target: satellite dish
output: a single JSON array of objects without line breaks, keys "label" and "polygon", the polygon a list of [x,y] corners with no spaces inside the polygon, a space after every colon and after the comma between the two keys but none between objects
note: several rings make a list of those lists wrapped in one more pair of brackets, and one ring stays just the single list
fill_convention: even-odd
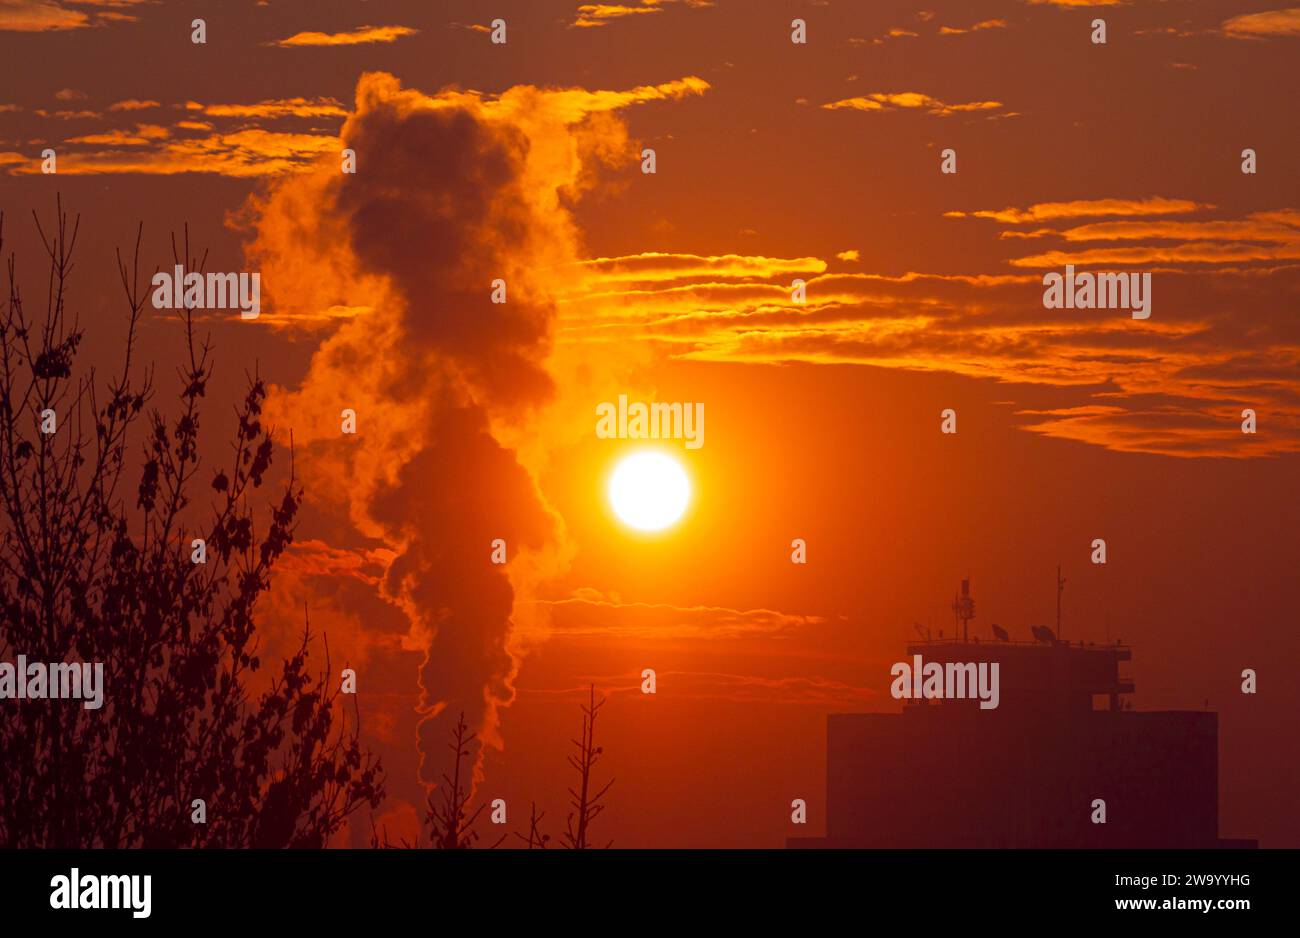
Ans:
[{"label": "satellite dish", "polygon": [[1036,641],[1048,644],[1056,644],[1056,637],[1050,628],[1043,626],[1031,626],[1031,633]]},{"label": "satellite dish", "polygon": [[992,624],[991,629],[996,639],[1002,641],[1009,641],[1009,634],[997,624]]}]

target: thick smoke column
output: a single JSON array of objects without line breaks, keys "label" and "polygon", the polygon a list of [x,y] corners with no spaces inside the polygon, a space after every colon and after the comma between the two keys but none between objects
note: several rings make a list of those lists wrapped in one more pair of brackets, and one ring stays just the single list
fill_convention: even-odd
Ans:
[{"label": "thick smoke column", "polygon": [[[307,444],[308,488],[364,536],[380,540],[397,552],[383,587],[411,619],[407,647],[421,651],[420,778],[434,785],[446,769],[448,724],[462,711],[483,742],[499,746],[498,709],[511,701],[518,654],[510,645],[516,583],[528,582],[557,550],[560,529],[515,451],[500,441],[520,439],[554,390],[545,366],[554,318],[554,272],[577,259],[578,240],[566,204],[594,182],[590,171],[601,163],[634,158],[616,107],[703,91],[698,78],[619,93],[515,88],[495,99],[455,91],[431,96],[402,88],[391,75],[367,74],[358,83],[356,111],[343,128],[341,146],[356,151],[356,174],[343,174],[331,159],[309,174],[285,179],[248,207],[248,222],[256,233],[248,254],[259,265],[273,308],[263,317],[276,326],[327,330],[299,390],[274,395],[271,416]],[[358,436],[341,437],[338,416],[345,407],[358,412]],[[491,541],[507,541],[510,566],[489,563]],[[492,282],[506,281],[507,303],[491,303]]]}]

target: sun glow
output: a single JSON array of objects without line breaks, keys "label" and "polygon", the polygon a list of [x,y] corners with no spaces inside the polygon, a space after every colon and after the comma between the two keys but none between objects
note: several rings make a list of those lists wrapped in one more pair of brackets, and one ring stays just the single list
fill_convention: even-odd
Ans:
[{"label": "sun glow", "polygon": [[690,482],[681,464],[670,456],[657,450],[642,450],[631,454],[621,460],[611,476],[608,488],[609,503],[615,514],[624,524],[641,531],[657,531],[665,529],[679,520],[690,502],[691,490]]}]

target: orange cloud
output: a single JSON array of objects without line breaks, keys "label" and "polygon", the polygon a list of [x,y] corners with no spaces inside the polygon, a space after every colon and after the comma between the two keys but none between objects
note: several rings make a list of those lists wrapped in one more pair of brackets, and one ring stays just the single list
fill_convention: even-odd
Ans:
[{"label": "orange cloud", "polygon": [[139,110],[153,108],[157,108],[161,106],[158,101],[152,100],[126,99],[112,104],[109,108],[110,111],[120,111]]},{"label": "orange cloud", "polygon": [[583,279],[582,290],[587,292],[591,287],[612,284],[642,284],[702,277],[743,278],[767,278],[798,273],[820,273],[826,269],[825,262],[817,258],[779,258],[732,254],[716,256],[647,252],[642,254],[612,258],[597,258],[576,263]]},{"label": "orange cloud", "polygon": [[[59,154],[59,173],[63,175],[130,174],[169,175],[183,173],[207,173],[246,178],[275,175],[304,169],[324,153],[338,153],[337,137],[305,134],[274,133],[260,129],[247,129],[231,134],[214,134],[201,138],[173,138],[150,150],[143,149],[144,144],[158,142],[157,136],[143,139],[128,132],[111,132],[82,138],[82,142],[127,147],[123,151],[105,150]],[[34,174],[40,171],[37,161],[15,154],[4,154],[10,157],[20,156],[23,162],[11,158],[13,174]]]},{"label": "orange cloud", "polygon": [[1001,29],[1006,28],[1008,24],[1006,20],[1000,19],[991,19],[978,22],[967,28],[941,26],[939,31],[940,35],[955,35],[966,34],[972,32],[994,29]]},{"label": "orange cloud", "polygon": [[[1285,296],[1300,287],[1300,267],[1294,261],[1300,210],[1257,211],[1242,219],[1177,219],[1169,216],[1209,207],[1185,200],[1155,198],[1051,202],[983,214],[1008,224],[1130,214],[1133,218],[1026,232],[1073,242],[1113,242],[1084,251],[1011,259],[1013,267],[1115,262],[1171,264],[1155,268],[1161,313],[1139,327],[1125,317],[1063,315],[1042,308],[1040,274],[826,273],[818,259],[778,259],[729,255],[703,260],[689,254],[600,259],[560,299],[560,345],[619,347],[647,343],[663,355],[679,359],[741,363],[857,364],[957,374],[980,379],[1071,389],[1086,401],[1104,387],[1111,398],[1104,412],[1028,415],[1025,429],[1121,450],[1185,455],[1250,457],[1300,449],[1300,353],[1289,336],[1284,303],[1259,306],[1259,298]],[[1268,409],[1271,432],[1268,441],[1246,440],[1225,416],[1247,405]],[[805,303],[793,303],[788,280],[803,266],[824,270],[808,274]],[[1206,291],[1193,271],[1200,260],[1216,261],[1214,290]],[[1247,266],[1221,266],[1234,259]]]},{"label": "orange cloud", "polygon": [[59,110],[52,113],[44,109],[37,109],[33,112],[40,117],[51,117],[62,120],[72,120],[95,119],[101,118],[103,115],[98,112],[90,110],[82,110],[78,111],[66,110]]},{"label": "orange cloud", "polygon": [[71,4],[57,0],[0,0],[0,31],[36,32],[66,30],[106,25],[111,22],[135,21],[136,17],[119,11],[98,11],[89,13],[73,8],[73,6],[108,6],[124,8],[147,2],[147,0],[78,0]]},{"label": "orange cloud", "polygon": [[417,34],[420,30],[402,26],[361,26],[351,32],[339,33],[327,33],[311,31],[300,32],[286,38],[268,44],[283,47],[328,46],[345,46],[376,43],[391,43],[402,37]]},{"label": "orange cloud", "polygon": [[737,610],[724,607],[702,606],[685,607],[658,603],[623,602],[590,589],[579,589],[570,597],[557,600],[531,600],[526,602],[542,607],[549,612],[541,631],[550,634],[615,636],[641,640],[697,639],[702,640],[726,640],[755,635],[778,636],[828,623],[824,616],[792,614],[766,609]]},{"label": "orange cloud", "polygon": [[0,5],[0,31],[36,32],[82,28],[91,25],[89,17],[84,13],[63,6],[52,0],[1,0]]},{"label": "orange cloud", "polygon": [[157,125],[137,124],[134,131],[117,130],[69,138],[67,142],[103,146],[146,146],[169,137],[171,132],[166,128]]},{"label": "orange cloud", "polygon": [[593,28],[607,25],[611,21],[628,17],[661,12],[667,4],[683,2],[688,6],[697,8],[713,6],[712,0],[641,0],[637,5],[595,3],[597,4],[583,4],[578,7],[575,20],[570,24],[570,28]]},{"label": "orange cloud", "polygon": [[928,95],[916,92],[887,93],[878,92],[827,103],[820,106],[824,109],[846,109],[867,111],[922,110],[928,114],[945,117],[964,112],[997,110],[1003,108],[1003,103],[996,101],[980,101],[957,104],[950,104]]},{"label": "orange cloud", "polygon": [[945,217],[974,217],[991,219],[1011,224],[1067,218],[1111,216],[1139,216],[1187,213],[1200,209],[1214,207],[1187,200],[1154,197],[1146,199],[1105,199],[1039,203],[1022,209],[1012,207],[994,211],[985,210],[967,213],[958,211],[945,212]]},{"label": "orange cloud", "polygon": [[1050,5],[1067,8],[1123,5],[1130,0],[1024,0],[1030,5]]},{"label": "orange cloud", "polygon": [[1285,259],[1300,259],[1300,241],[1283,246],[1212,242],[1196,242],[1171,246],[1153,245],[1088,249],[1074,252],[1053,251],[1012,259],[1009,263],[1018,267],[1040,268],[1059,267],[1069,264],[1080,266],[1107,265],[1144,265],[1157,263],[1178,264],[1219,264],[1245,261],[1249,262]]},{"label": "orange cloud", "polygon": [[1232,38],[1247,39],[1262,39],[1289,36],[1300,36],[1300,7],[1240,15],[1223,22],[1220,28],[1222,34]]},{"label": "orange cloud", "polygon": [[[1300,452],[1300,440],[1293,435],[1254,436],[1243,434],[1240,429],[1241,407],[1182,408],[1153,406],[1130,409],[1107,405],[1084,405],[1043,411],[1025,410],[1016,413],[1031,418],[1022,425],[1023,429],[1049,437],[1103,446],[1116,451],[1190,458],[1203,457],[1244,458]],[[1294,432],[1294,418],[1286,421]]]},{"label": "orange cloud", "polygon": [[310,98],[296,97],[287,99],[272,99],[249,104],[223,104],[205,105],[192,101],[186,103],[186,110],[199,111],[214,117],[273,118],[289,116],[309,118],[320,117],[345,117],[348,113],[339,101],[332,98]]},{"label": "orange cloud", "polygon": [[[1053,250],[1009,260],[1014,267],[1055,267],[1070,264],[1216,264],[1296,259],[1300,250],[1300,209],[1280,209],[1253,213],[1242,219],[1188,220],[1166,218],[1097,222],[1061,229],[1039,229],[1021,233],[1003,232],[1001,238],[1013,233],[1022,238],[1056,237],[1068,242],[1150,242],[1142,245],[1105,246],[1076,251]],[[1027,213],[1009,209],[1001,213],[974,213],[986,217],[993,215],[1014,223],[1039,208],[1035,217],[1065,218],[1098,213],[1155,216],[1180,212],[1179,200],[1161,200],[1162,204],[1152,204],[1152,200],[1123,205],[1107,199],[1108,205],[1081,206],[1077,203],[1048,203],[1046,208],[1035,206]]]},{"label": "orange cloud", "polygon": [[1269,243],[1295,243],[1300,240],[1300,213],[1292,209],[1265,213],[1253,213],[1243,220],[1186,221],[1178,220],[1098,222],[1065,229],[1053,233],[1068,241],[1147,240],[1174,240],[1183,241],[1221,239],[1240,241],[1259,241]]}]

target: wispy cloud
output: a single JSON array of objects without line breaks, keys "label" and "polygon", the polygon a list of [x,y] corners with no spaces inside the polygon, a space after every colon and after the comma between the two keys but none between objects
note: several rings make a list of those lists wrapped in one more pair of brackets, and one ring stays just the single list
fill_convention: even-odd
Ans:
[{"label": "wispy cloud", "polygon": [[[1155,196],[1041,202],[1025,206],[950,214],[1010,226],[997,240],[1014,251],[1005,261],[1014,273],[830,273],[818,258],[663,255],[600,259],[560,302],[559,341],[590,344],[650,341],[672,358],[739,363],[859,364],[910,370],[944,372],[1008,383],[1056,387],[1075,400],[1054,413],[1022,413],[1023,429],[1118,450],[1182,456],[1252,457],[1300,450],[1300,355],[1286,311],[1300,285],[1300,211],[1288,207],[1224,219],[1208,204],[1186,199]],[[1064,315],[1042,307],[1040,269],[1064,266],[1146,267],[1155,277],[1158,313],[1138,326],[1125,315]],[[1240,410],[1247,405],[1268,413],[1269,435],[1240,434]],[[1066,244],[1068,249],[1014,253],[1021,239],[1000,237],[1008,233]],[[804,303],[792,300],[789,281],[798,275],[807,281]],[[1212,269],[1212,289],[1202,278]]]},{"label": "wispy cloud", "polygon": [[185,108],[190,111],[198,111],[213,117],[257,118],[300,117],[308,118],[325,117],[345,117],[348,112],[340,102],[332,98],[312,98],[296,97],[285,99],[272,99],[246,104],[203,104],[193,101],[186,102]]},{"label": "wispy cloud", "polygon": [[918,110],[931,115],[946,117],[961,113],[1000,110],[1005,106],[999,101],[980,101],[961,103],[948,103],[929,95],[917,92],[905,92],[893,93],[877,92],[823,104],[822,108],[831,110],[842,109],[872,112],[882,112],[904,110]]},{"label": "wispy cloud", "polygon": [[1245,39],[1265,39],[1279,37],[1300,36],[1300,7],[1240,15],[1225,21],[1220,28],[1222,34],[1232,38]]},{"label": "wispy cloud", "polygon": [[680,3],[686,7],[701,8],[713,6],[712,0],[640,0],[634,4],[603,3],[583,4],[578,7],[571,28],[594,28],[604,26],[615,20],[662,12],[667,5]]},{"label": "wispy cloud", "polygon": [[315,31],[304,31],[268,44],[283,47],[336,46],[347,46],[378,43],[392,43],[403,37],[417,34],[420,30],[403,26],[361,26],[350,32],[334,33],[327,33]]},{"label": "wispy cloud", "polygon": [[1130,0],[1024,0],[1027,4],[1043,6],[1049,5],[1066,8],[1115,6],[1126,4]]},{"label": "wispy cloud", "polygon": [[140,110],[161,107],[160,102],[153,100],[127,99],[110,104],[109,111],[119,111]]},{"label": "wispy cloud", "polygon": [[[324,153],[337,152],[338,141],[336,136],[275,132],[254,127],[229,133],[213,133],[200,137],[142,138],[139,134],[120,130],[82,136],[73,140],[84,144],[110,148],[60,154],[59,175],[141,174],[160,175],[204,173],[246,178],[277,175],[306,168]],[[5,153],[0,158],[11,166],[10,173],[21,175],[40,173],[39,160],[22,154]]]},{"label": "wispy cloud", "polygon": [[51,0],[0,0],[0,31],[36,32],[74,29],[92,26],[90,17],[83,12],[69,8]]},{"label": "wispy cloud", "polygon": [[712,606],[679,606],[660,603],[624,602],[595,590],[587,588],[576,590],[570,597],[556,600],[532,600],[527,603],[542,607],[551,613],[539,627],[548,634],[597,635],[659,640],[684,639],[719,640],[754,635],[777,635],[824,624],[830,621],[823,616],[791,614],[767,609],[742,610]]},{"label": "wispy cloud", "polygon": [[100,146],[147,146],[170,137],[170,132],[166,127],[138,123],[133,131],[115,130],[69,138],[66,142]]},{"label": "wispy cloud", "polygon": [[1145,199],[1092,199],[1037,203],[1024,208],[1010,207],[998,210],[983,210],[972,212],[950,211],[944,216],[955,218],[972,217],[989,219],[1014,224],[1055,219],[1112,216],[1138,216],[1188,213],[1199,209],[1213,207],[1189,200],[1152,197]]},{"label": "wispy cloud", "polygon": [[[142,3],[147,0],[0,0],[0,31],[35,32],[68,30],[107,25],[112,22],[132,22],[137,18],[121,10]],[[112,7],[117,9],[101,10],[96,7]],[[90,6],[90,10],[77,9]]]}]

